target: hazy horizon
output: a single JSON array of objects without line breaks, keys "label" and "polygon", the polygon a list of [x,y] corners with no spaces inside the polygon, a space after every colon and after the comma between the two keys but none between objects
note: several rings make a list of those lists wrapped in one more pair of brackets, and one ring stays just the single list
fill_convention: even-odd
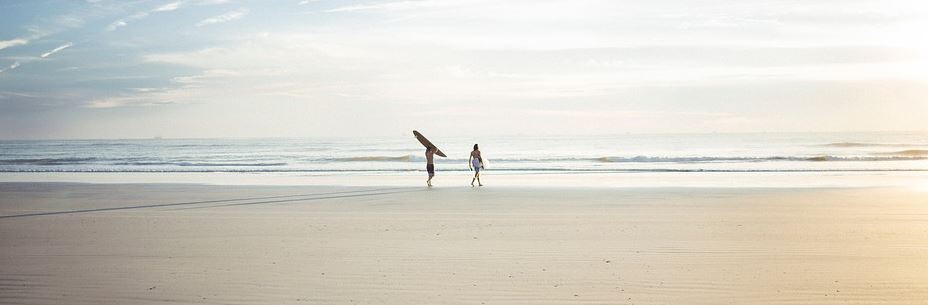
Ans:
[{"label": "hazy horizon", "polygon": [[0,139],[284,138],[402,136],[415,129],[431,134],[452,136],[630,134],[928,131],[928,44],[921,37],[928,24],[928,4],[918,1],[758,1],[749,3],[720,1],[486,1],[482,0],[360,1],[295,0],[287,1],[186,0],[132,1],[89,0],[6,2],[0,5]]},{"label": "hazy horizon", "polygon": [[[773,131],[769,132],[761,131],[750,131],[740,132],[736,131],[722,132],[648,132],[606,133],[587,133],[539,134],[517,133],[488,134],[474,135],[447,133],[429,133],[430,135],[457,138],[476,138],[539,137],[551,138],[564,137],[575,137],[579,138],[590,137],[629,136],[689,135],[749,135],[753,134],[764,135],[788,135],[792,134],[801,135],[855,135],[878,134],[924,134],[928,137],[928,130],[874,130],[872,131]],[[137,137],[84,138],[31,138],[27,139],[21,138],[0,138],[0,141],[61,141],[108,140],[195,140],[199,139],[210,140],[221,140],[278,139],[282,140],[291,139],[311,140],[316,139],[355,139],[374,138],[379,139],[403,137],[414,139],[410,131],[396,131],[391,134],[355,135],[330,136],[322,135],[292,136],[225,136],[203,137],[169,137],[165,136]]]}]

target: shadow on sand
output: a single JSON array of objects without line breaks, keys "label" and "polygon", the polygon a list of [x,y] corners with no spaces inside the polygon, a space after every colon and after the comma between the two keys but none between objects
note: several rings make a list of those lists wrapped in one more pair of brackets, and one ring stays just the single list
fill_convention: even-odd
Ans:
[{"label": "shadow on sand", "polygon": [[[378,189],[347,191],[306,194],[241,198],[187,202],[143,205],[118,207],[100,208],[76,210],[43,212],[23,214],[0,216],[0,219],[44,216],[87,213],[126,210],[165,207],[190,206],[182,209],[198,209],[263,204],[305,201],[357,197],[376,196],[410,192],[423,191],[421,190],[399,190],[395,189]],[[234,203],[204,206],[197,206],[195,205],[248,201],[253,200],[264,200],[262,201]]]}]

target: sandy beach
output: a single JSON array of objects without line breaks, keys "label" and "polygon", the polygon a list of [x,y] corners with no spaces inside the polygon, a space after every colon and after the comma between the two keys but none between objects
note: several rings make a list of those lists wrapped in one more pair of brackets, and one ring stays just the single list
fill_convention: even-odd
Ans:
[{"label": "sandy beach", "polygon": [[500,304],[922,304],[928,297],[928,206],[928,192],[906,188],[562,188],[377,187],[233,186],[178,184],[0,183],[0,304]]}]

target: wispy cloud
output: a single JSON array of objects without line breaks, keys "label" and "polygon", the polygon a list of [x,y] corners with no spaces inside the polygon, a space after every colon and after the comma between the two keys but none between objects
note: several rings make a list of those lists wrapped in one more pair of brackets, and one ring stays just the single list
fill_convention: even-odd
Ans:
[{"label": "wispy cloud", "polygon": [[[158,95],[152,94],[147,95],[135,96],[122,96],[99,99],[93,100],[83,105],[84,108],[99,109],[126,107],[137,107],[160,106],[178,104],[172,101],[164,99]],[[144,92],[147,93],[154,93],[152,92]]]},{"label": "wispy cloud", "polygon": [[15,62],[6,68],[4,69],[0,69],[0,73],[18,68],[21,64],[19,61],[17,61]]},{"label": "wispy cloud", "polygon": [[207,25],[222,23],[232,21],[243,17],[248,14],[248,10],[244,8],[240,8],[240,9],[228,12],[224,14],[208,18],[201,21],[195,25],[199,27]]},{"label": "wispy cloud", "polygon": [[82,16],[72,15],[65,15],[54,18],[54,22],[65,27],[71,28],[75,28],[79,27],[83,25],[85,21]]},{"label": "wispy cloud", "polygon": [[37,60],[41,60],[42,58],[46,58],[69,47],[73,46],[73,43],[69,42],[42,54],[37,57],[30,56],[22,57],[6,68],[0,69],[0,73],[16,69],[25,63],[29,63]]},{"label": "wispy cloud", "polygon": [[121,27],[128,25],[129,22],[139,20],[144,18],[148,16],[150,12],[140,12],[130,16],[117,20],[112,23],[107,27],[107,31],[113,31]]},{"label": "wispy cloud", "polygon": [[174,11],[180,8],[185,2],[180,1],[176,1],[168,3],[147,11],[142,11],[124,18],[119,19],[109,24],[106,29],[108,31],[113,31],[129,24],[130,22],[139,20],[145,18],[154,13],[160,13],[165,12]]},{"label": "wispy cloud", "polygon": [[160,6],[152,11],[157,12],[172,11],[177,9],[181,6],[182,2],[178,1],[174,2],[173,2]]},{"label": "wispy cloud", "polygon": [[119,28],[120,27],[125,26],[128,24],[125,19],[121,19],[116,21],[107,26],[107,31],[113,31]]},{"label": "wispy cloud", "polygon": [[372,10],[401,10],[423,8],[445,7],[458,5],[462,4],[462,1],[443,1],[422,0],[418,1],[404,1],[386,2],[352,5],[344,6],[326,10],[326,12],[346,12]]},{"label": "wispy cloud", "polygon": [[360,11],[367,10],[386,9],[393,8],[406,7],[410,6],[414,2],[408,1],[404,1],[400,2],[394,2],[371,4],[363,4],[344,6],[326,10],[326,12],[341,12]]},{"label": "wispy cloud", "polygon": [[84,105],[85,108],[100,109],[121,107],[130,103],[125,98],[107,98],[103,99],[93,100]]},{"label": "wispy cloud", "polygon": [[6,40],[0,41],[0,50],[11,47],[20,45],[24,45],[28,43],[30,41],[29,40],[22,38],[14,38],[16,39]]},{"label": "wispy cloud", "polygon": [[[112,96],[89,99],[79,107],[94,109],[103,109],[133,107],[151,107],[195,103],[197,98],[208,95],[215,94],[215,85],[223,83],[227,83],[237,77],[243,76],[238,72],[232,70],[210,69],[198,74],[174,77],[170,81],[176,85],[165,87],[145,87],[127,88],[129,92],[118,93]],[[236,90],[233,88],[226,88],[220,90]],[[242,86],[240,83],[235,86]]]},{"label": "wispy cloud", "polygon": [[64,44],[49,51],[40,55],[41,58],[46,58],[56,53],[72,46],[73,46],[73,43],[69,42],[65,44]]},{"label": "wispy cloud", "polygon": [[318,0],[303,0],[299,2],[298,5],[305,5],[310,3],[313,2],[320,1]]},{"label": "wispy cloud", "polygon": [[38,98],[42,96],[39,94],[29,92],[7,91],[0,91],[0,99],[7,99],[11,97],[35,98]]},{"label": "wispy cloud", "polygon": [[228,0],[196,0],[198,1],[193,1],[193,4],[200,5],[212,5],[228,3],[230,1]]}]

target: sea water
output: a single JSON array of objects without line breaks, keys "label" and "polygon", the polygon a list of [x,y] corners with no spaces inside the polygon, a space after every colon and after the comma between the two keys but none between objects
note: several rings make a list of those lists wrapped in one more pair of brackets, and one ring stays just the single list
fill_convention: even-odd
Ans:
[{"label": "sea water", "polygon": [[[429,134],[430,139],[449,157],[435,159],[441,171],[468,171],[468,157],[473,145],[479,143],[482,154],[487,160],[486,169],[498,173],[573,173],[648,172],[911,172],[928,171],[928,133],[910,132],[879,132],[875,133],[750,133],[728,134],[632,134],[581,136],[508,136],[460,137]],[[425,164],[424,149],[411,134],[407,136],[365,138],[176,139],[72,140],[0,140],[0,172],[237,172],[260,173],[392,174],[424,171]]]}]

